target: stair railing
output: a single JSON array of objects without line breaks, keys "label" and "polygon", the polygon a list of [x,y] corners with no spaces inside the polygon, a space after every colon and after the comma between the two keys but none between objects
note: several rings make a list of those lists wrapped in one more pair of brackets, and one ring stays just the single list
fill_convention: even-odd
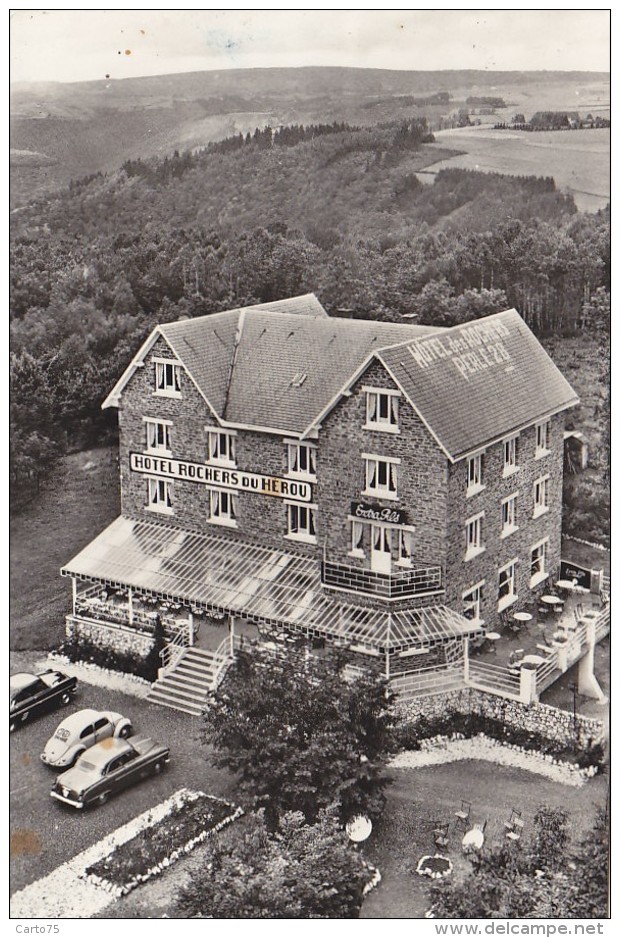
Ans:
[{"label": "stair railing", "polygon": [[187,633],[185,628],[181,628],[169,639],[165,647],[160,651],[161,667],[162,676],[168,672],[177,664],[187,647]]},{"label": "stair railing", "polygon": [[214,653],[214,671],[212,683],[212,688],[216,688],[221,682],[228,668],[233,660],[233,656],[231,653],[230,642],[230,638],[226,637],[220,644]]}]

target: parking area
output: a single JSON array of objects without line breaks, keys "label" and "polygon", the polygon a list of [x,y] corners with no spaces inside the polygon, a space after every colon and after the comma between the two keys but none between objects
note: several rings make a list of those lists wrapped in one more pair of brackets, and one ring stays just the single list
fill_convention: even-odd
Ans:
[{"label": "parking area", "polygon": [[[208,750],[200,744],[200,720],[115,691],[80,683],[78,694],[69,706],[34,719],[11,735],[9,747],[10,767],[10,889],[13,893],[52,871],[56,867],[142,812],[164,800],[181,787],[186,786],[235,801],[235,782],[228,773],[214,768],[208,759]],[[131,718],[137,734],[149,736],[170,746],[171,752],[170,764],[160,776],[152,777],[112,798],[107,804],[83,812],[65,806],[52,799],[49,793],[55,777],[54,771],[44,766],[39,757],[45,743],[57,726],[68,714],[85,707],[118,711]],[[40,657],[35,652],[11,655],[11,671],[32,670]]]}]

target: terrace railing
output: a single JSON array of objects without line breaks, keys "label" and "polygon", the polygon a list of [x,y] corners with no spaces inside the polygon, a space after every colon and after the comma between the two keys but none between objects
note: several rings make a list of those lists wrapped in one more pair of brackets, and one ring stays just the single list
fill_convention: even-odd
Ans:
[{"label": "terrace railing", "polygon": [[162,663],[161,670],[165,673],[173,669],[188,647],[188,639],[186,629],[179,629],[177,632],[160,652],[160,658]]},{"label": "terrace railing", "polygon": [[518,700],[520,699],[520,674],[512,674],[508,671],[507,667],[470,659],[469,664],[469,674],[466,682],[469,686],[498,695]]},{"label": "terrace railing", "polygon": [[441,567],[437,565],[417,565],[410,568],[406,568],[387,574],[360,568],[347,564],[323,560],[321,567],[322,582],[325,586],[348,591],[365,593],[391,600],[403,599],[418,595],[443,592]]}]

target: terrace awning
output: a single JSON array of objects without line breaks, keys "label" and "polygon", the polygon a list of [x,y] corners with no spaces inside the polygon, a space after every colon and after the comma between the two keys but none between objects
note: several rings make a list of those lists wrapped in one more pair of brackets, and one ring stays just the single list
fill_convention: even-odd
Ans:
[{"label": "terrace awning", "polygon": [[313,559],[261,546],[238,542],[216,535],[191,533],[156,522],[133,520],[120,516],[61,570],[61,574],[152,594],[176,601],[307,634],[326,637],[385,651],[428,645],[478,632],[479,628],[461,615],[442,605],[391,612],[344,602],[328,593],[321,584],[319,563]]}]

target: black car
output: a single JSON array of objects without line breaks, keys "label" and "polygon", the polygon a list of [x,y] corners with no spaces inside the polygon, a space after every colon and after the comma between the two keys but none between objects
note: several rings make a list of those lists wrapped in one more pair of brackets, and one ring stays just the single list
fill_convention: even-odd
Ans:
[{"label": "black car", "polygon": [[22,672],[10,676],[10,703],[9,726],[11,732],[24,723],[32,716],[58,707],[67,705],[77,690],[77,678],[68,676],[62,672],[53,669],[49,669],[38,674],[34,674]]},{"label": "black car", "polygon": [[59,775],[50,793],[52,797],[75,808],[82,809],[92,804],[102,805],[114,794],[154,774],[159,774],[169,761],[170,751],[168,747],[155,742],[151,738],[135,737],[130,740],[114,737],[110,737],[94,745],[79,756],[74,766],[67,771]]}]

